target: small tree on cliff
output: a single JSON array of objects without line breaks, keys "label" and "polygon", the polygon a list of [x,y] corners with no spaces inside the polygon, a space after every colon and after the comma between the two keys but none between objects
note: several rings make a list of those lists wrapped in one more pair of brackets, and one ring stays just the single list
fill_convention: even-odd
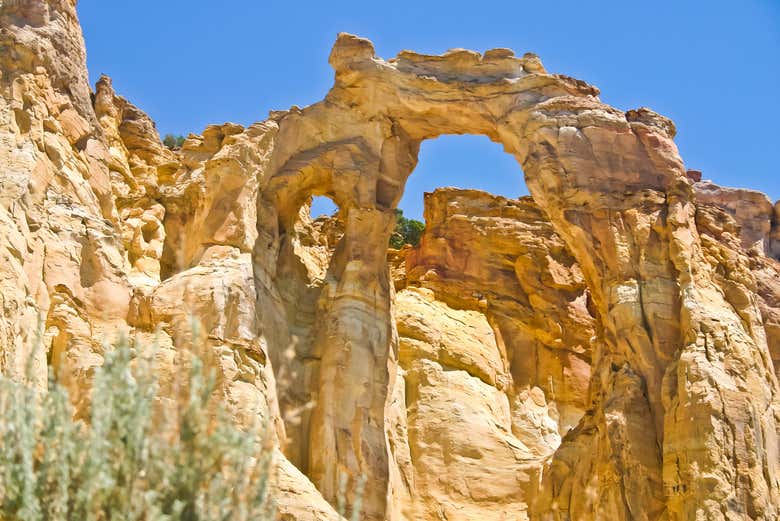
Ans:
[{"label": "small tree on cliff", "polygon": [[175,136],[172,134],[166,134],[163,140],[163,144],[168,148],[172,150],[181,148],[186,138],[181,135]]},{"label": "small tree on cliff", "polygon": [[414,246],[419,245],[420,239],[425,228],[424,222],[403,217],[403,210],[397,209],[396,211],[397,221],[395,229],[390,239],[390,245],[392,248],[399,249],[407,244]]}]

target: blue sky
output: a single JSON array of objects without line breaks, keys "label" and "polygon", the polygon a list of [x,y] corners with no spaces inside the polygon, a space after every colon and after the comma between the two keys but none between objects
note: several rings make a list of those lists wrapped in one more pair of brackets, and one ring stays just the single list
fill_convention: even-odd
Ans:
[{"label": "blue sky", "polygon": [[[780,0],[656,0],[644,2],[617,0],[584,2],[580,0],[491,2],[471,0],[318,1],[236,0],[229,2],[170,0],[139,0],[130,1],[80,0],[78,8],[86,39],[90,74],[93,83],[102,72],[112,76],[117,91],[151,114],[162,134],[200,132],[207,124],[231,121],[246,124],[266,118],[268,111],[311,104],[323,98],[334,78],[326,59],[338,31],[346,31],[373,39],[379,55],[388,59],[404,49],[436,54],[457,46],[481,51],[496,47],[511,47],[519,54],[529,51],[539,54],[548,70],[583,79],[601,88],[603,101],[625,110],[645,105],[673,119],[678,127],[677,143],[688,167],[703,170],[705,177],[724,185],[748,187],[764,191],[775,201],[780,193]],[[487,138],[476,136],[447,136],[423,143],[418,167],[409,180],[401,206],[412,218],[422,216],[422,193],[443,185],[484,189],[512,197],[527,193],[517,163]]]}]

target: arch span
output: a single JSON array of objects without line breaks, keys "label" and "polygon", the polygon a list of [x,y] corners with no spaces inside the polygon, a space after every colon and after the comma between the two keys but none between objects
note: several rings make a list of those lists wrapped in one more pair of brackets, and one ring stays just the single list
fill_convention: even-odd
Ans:
[{"label": "arch span", "polygon": [[[396,348],[385,253],[396,207],[423,140],[446,134],[481,134],[498,143],[521,164],[528,188],[582,268],[604,336],[604,352],[596,354],[591,387],[593,407],[564,444],[580,451],[558,451],[544,469],[539,490],[525,491],[536,499],[537,518],[628,519],[722,519],[724,507],[738,513],[746,497],[760,519],[777,515],[780,493],[777,443],[778,387],[768,360],[766,341],[750,324],[761,319],[750,306],[736,306],[707,269],[698,244],[691,188],[673,140],[675,131],[671,121],[646,109],[623,112],[600,102],[597,88],[567,76],[548,73],[534,54],[518,57],[504,48],[483,53],[456,49],[436,57],[405,51],[389,61],[376,57],[370,41],[341,33],[329,58],[336,72],[335,84],[322,103],[273,115],[279,129],[273,150],[269,184],[258,202],[260,238],[254,254],[263,255],[306,197],[327,194],[340,206],[344,230],[321,289],[311,352],[319,362],[317,399],[308,434],[307,473],[328,500],[336,500],[340,472],[368,479],[362,508],[365,520],[394,517],[391,457],[384,430],[386,401],[393,384]],[[569,503],[573,484],[595,487],[583,504]],[[763,440],[765,451],[759,462],[753,459],[748,440]],[[742,436],[721,432],[719,425],[738,425]],[[745,373],[726,370],[734,364],[753,368]]]}]

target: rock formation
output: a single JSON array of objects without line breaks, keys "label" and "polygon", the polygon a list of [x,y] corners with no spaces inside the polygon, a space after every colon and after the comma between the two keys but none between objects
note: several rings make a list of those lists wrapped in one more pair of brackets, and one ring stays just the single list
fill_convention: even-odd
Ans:
[{"label": "rock formation", "polygon": [[[260,178],[254,175],[267,156],[265,139],[274,132],[273,124],[260,124],[244,129],[235,125],[214,126],[191,138],[177,155],[163,147],[152,121],[128,101],[116,95],[108,78],[101,78],[92,94],[87,79],[84,47],[73,0],[49,2],[34,0],[3,3],[0,9],[0,229],[0,297],[3,313],[0,323],[0,368],[10,374],[22,374],[30,352],[35,355],[34,375],[41,386],[46,385],[47,363],[72,384],[77,405],[86,397],[90,369],[101,362],[104,344],[125,333],[143,343],[159,342],[161,356],[175,371],[176,345],[191,340],[190,316],[203,321],[200,337],[219,367],[220,392],[237,421],[244,422],[259,416],[269,423],[281,446],[285,435],[276,400],[274,377],[257,324],[251,253],[256,236],[255,211]],[[337,519],[337,515],[304,475],[280,455],[277,487],[280,515],[288,519]]]},{"label": "rock formation", "polygon": [[389,431],[406,435],[391,437],[391,446],[407,457],[396,458],[408,489],[410,519],[525,519],[541,462],[556,450],[563,436],[575,426],[587,408],[587,393],[596,322],[587,309],[587,290],[578,265],[531,198],[515,201],[472,190],[441,189],[425,197],[426,229],[419,247],[405,252],[405,278],[396,282],[395,314],[399,337],[399,371],[396,388],[404,397],[395,401],[405,408]]},{"label": "rock formation", "polygon": [[[268,120],[245,127],[227,123],[190,135],[177,152],[163,148],[152,120],[101,78],[93,93],[87,81],[84,46],[73,0],[25,0],[0,3],[0,370],[17,376],[32,352],[36,382],[45,387],[48,366],[73,384],[75,405],[82,407],[91,368],[100,363],[106,342],[123,333],[147,343],[157,338],[168,371],[176,371],[179,346],[198,339],[219,368],[219,394],[239,424],[260,417],[271,428],[278,451],[277,495],[282,519],[339,519],[333,508],[345,480],[350,510],[362,486],[360,519],[632,520],[777,519],[780,514],[780,455],[778,451],[780,336],[780,207],[756,192],[717,187],[685,168],[675,146],[673,122],[645,108],[624,112],[600,102],[596,88],[573,78],[547,72],[537,56],[498,48],[482,53],[457,49],[435,57],[405,51],[389,61],[376,57],[370,41],[341,33],[330,55],[336,82],[322,103],[270,114]],[[426,230],[419,247],[387,252],[396,209],[422,141],[444,134],[481,134],[500,144],[518,160],[532,197],[510,200],[475,191],[445,189],[426,195]],[[312,196],[329,196],[340,208],[334,218],[311,220],[309,207]],[[202,320],[200,329],[190,327],[191,315]]]}]

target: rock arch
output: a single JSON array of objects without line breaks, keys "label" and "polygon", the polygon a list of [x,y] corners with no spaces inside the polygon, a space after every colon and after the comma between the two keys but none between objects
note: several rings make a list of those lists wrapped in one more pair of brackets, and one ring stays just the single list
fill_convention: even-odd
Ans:
[{"label": "rock arch", "polygon": [[[755,519],[775,518],[780,500],[777,424],[780,413],[778,389],[756,306],[744,286],[719,284],[702,258],[691,187],[673,140],[675,131],[671,121],[646,109],[624,112],[599,102],[597,88],[569,77],[547,73],[536,55],[517,57],[507,49],[494,49],[483,54],[457,49],[436,57],[404,51],[390,61],[377,58],[370,41],[341,33],[329,58],[336,72],[335,85],[321,103],[271,116],[278,126],[265,187],[258,200],[258,240],[255,247],[256,267],[279,246],[279,236],[308,196],[328,194],[341,208],[344,231],[319,292],[316,320],[310,330],[310,355],[316,362],[316,403],[306,437],[305,470],[328,500],[336,499],[340,472],[368,478],[362,510],[366,519],[393,517],[389,450],[384,430],[386,401],[393,382],[396,344],[385,255],[396,206],[416,162],[421,141],[443,134],[482,134],[499,143],[521,163],[529,190],[581,265],[602,330],[604,349],[594,355],[590,410],[543,469],[538,489],[525,491],[538,519],[719,519],[747,515]],[[261,324],[274,324],[271,302],[281,298],[273,290],[273,273],[255,273]],[[592,487],[593,493],[571,496],[576,487]]]}]

